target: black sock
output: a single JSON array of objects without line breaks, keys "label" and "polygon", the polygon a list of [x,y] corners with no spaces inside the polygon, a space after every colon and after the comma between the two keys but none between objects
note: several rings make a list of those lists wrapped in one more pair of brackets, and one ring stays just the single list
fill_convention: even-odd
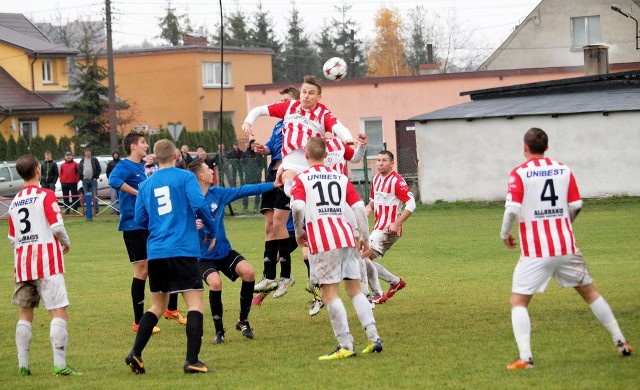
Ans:
[{"label": "black sock", "polygon": [[253,292],[255,283],[255,281],[246,282],[242,281],[240,293],[240,311],[239,320],[242,321],[247,320],[251,308],[251,304],[253,296]]},{"label": "black sock", "polygon": [[295,251],[297,249],[298,245],[296,240],[295,235],[293,232],[290,232],[289,241],[289,252],[291,253]]},{"label": "black sock", "polygon": [[213,320],[216,333],[220,332],[224,332],[223,322],[222,318],[223,314],[223,306],[221,296],[223,291],[215,291],[209,290],[209,302]]},{"label": "black sock", "polygon": [[203,329],[203,314],[196,311],[188,311],[187,316],[186,334],[187,336],[187,348],[186,359],[190,364],[194,364],[198,362],[198,357],[202,343]]},{"label": "black sock", "polygon": [[177,303],[178,299],[178,293],[172,293],[171,295],[170,293],[169,300],[167,310],[172,311],[174,311],[178,309]]},{"label": "black sock", "polygon": [[263,271],[263,275],[268,279],[272,279],[272,280],[276,278],[276,270],[278,250],[278,240],[270,240],[265,242],[264,260]]},{"label": "black sock", "polygon": [[280,276],[284,278],[291,278],[291,260],[290,253],[289,238],[284,239],[278,239],[278,245],[279,255],[281,266]]},{"label": "black sock", "polygon": [[310,277],[310,268],[309,261],[306,257],[304,260],[303,258],[303,261],[307,269],[307,275],[309,279]]},{"label": "black sock", "polygon": [[142,357],[142,352],[152,335],[153,328],[158,324],[158,318],[151,311],[146,311],[140,320],[139,325],[134,344],[133,348],[133,352],[138,356]]},{"label": "black sock", "polygon": [[134,323],[139,324],[142,317],[144,313],[144,309],[145,291],[146,280],[138,279],[134,277],[132,280],[131,289],[131,294],[133,307],[134,317]]}]

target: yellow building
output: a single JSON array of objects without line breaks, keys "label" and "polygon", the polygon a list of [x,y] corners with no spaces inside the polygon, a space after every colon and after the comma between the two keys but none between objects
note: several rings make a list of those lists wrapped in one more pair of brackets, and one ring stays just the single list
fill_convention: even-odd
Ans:
[{"label": "yellow building", "polygon": [[[247,113],[247,98],[245,92],[245,85],[272,83],[272,51],[267,49],[225,48],[223,62],[223,81],[220,80],[220,49],[216,47],[193,45],[182,46],[114,51],[114,69],[117,96],[138,108],[138,120],[130,125],[153,129],[167,128],[170,123],[180,123],[189,131],[213,130],[218,128],[222,93],[222,114],[231,117],[239,140],[245,137],[241,130],[241,123]],[[106,67],[106,56],[99,60],[100,65]]]},{"label": "yellow building", "polygon": [[74,98],[69,92],[68,61],[78,53],[66,47],[52,43],[46,36],[21,14],[0,13],[0,132],[6,140],[12,135],[16,139],[21,135],[28,140],[37,135],[43,138],[50,134],[58,138],[64,135],[71,137],[75,131],[64,124],[73,118],[67,113],[64,104]]}]

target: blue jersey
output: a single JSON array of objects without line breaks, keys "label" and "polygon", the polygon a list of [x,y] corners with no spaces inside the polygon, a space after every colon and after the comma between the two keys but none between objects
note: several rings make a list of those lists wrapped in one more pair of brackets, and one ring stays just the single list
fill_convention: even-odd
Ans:
[{"label": "blue jersey", "polygon": [[280,120],[274,127],[271,136],[269,140],[265,145],[270,149],[271,153],[271,161],[268,167],[269,172],[275,163],[277,161],[282,159],[282,148],[283,140],[282,129],[284,121]]},{"label": "blue jersey", "polygon": [[207,250],[210,244],[204,242],[205,233],[204,229],[200,229],[200,248],[201,252],[200,257],[207,260],[213,260],[224,259],[228,254],[232,248],[230,243],[226,235],[224,224],[224,209],[230,203],[238,199],[249,196],[262,194],[274,189],[272,182],[257,184],[249,184],[236,188],[229,188],[214,186],[209,187],[207,194],[205,196],[205,203],[215,223],[216,229],[216,241],[215,246],[212,251]]},{"label": "blue jersey", "polygon": [[161,168],[141,184],[136,202],[135,215],[136,222],[149,230],[149,237],[147,243],[148,260],[177,257],[191,257],[196,258],[200,256],[199,237],[195,221],[197,212],[211,234],[215,235],[215,225],[204,202],[204,196],[195,176],[192,172],[173,167]]},{"label": "blue jersey", "polygon": [[109,179],[109,186],[118,190],[119,206],[120,213],[118,231],[129,231],[143,229],[143,227],[136,223],[134,219],[135,215],[135,210],[136,196],[120,190],[121,186],[126,183],[134,189],[138,190],[140,183],[146,179],[145,170],[143,164],[134,162],[128,159],[123,159],[118,163],[110,174]]}]

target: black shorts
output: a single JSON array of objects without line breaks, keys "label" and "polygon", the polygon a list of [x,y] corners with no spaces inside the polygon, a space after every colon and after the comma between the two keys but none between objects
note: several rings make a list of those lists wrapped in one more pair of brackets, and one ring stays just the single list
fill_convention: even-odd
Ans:
[{"label": "black shorts", "polygon": [[203,291],[202,282],[199,271],[197,258],[193,257],[174,257],[172,258],[155,259],[148,262],[148,268],[149,286],[151,292],[173,293],[196,290]]},{"label": "black shorts", "polygon": [[[290,210],[289,206],[290,198],[286,196],[282,188],[276,188],[275,190],[267,192],[262,194],[261,207],[260,212],[264,214],[264,212],[269,211],[276,209],[283,210]],[[276,176],[277,170],[270,170],[265,179],[265,182],[274,182]]]},{"label": "black shorts", "polygon": [[235,281],[239,276],[235,271],[237,264],[241,261],[246,260],[243,256],[234,250],[231,250],[225,258],[214,260],[200,259],[199,264],[200,274],[202,275],[202,279],[206,282],[207,277],[213,272],[221,272],[232,281]]},{"label": "black shorts", "polygon": [[144,260],[147,260],[147,242],[149,234],[148,230],[142,229],[138,229],[140,230],[123,231],[123,237],[125,244],[131,263],[133,263]]}]

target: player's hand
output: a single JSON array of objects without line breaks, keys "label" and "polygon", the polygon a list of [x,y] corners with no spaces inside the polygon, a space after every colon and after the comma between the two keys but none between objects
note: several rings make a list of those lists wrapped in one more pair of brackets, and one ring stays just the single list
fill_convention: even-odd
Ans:
[{"label": "player's hand", "polygon": [[257,142],[254,142],[254,152],[257,154],[261,155],[265,155],[267,154],[266,151],[265,146]]},{"label": "player's hand", "polygon": [[208,251],[212,251],[214,248],[216,243],[216,239],[214,238],[208,237],[210,236],[205,236],[204,242],[210,242],[210,246],[208,247]]},{"label": "player's hand", "polygon": [[308,247],[307,236],[306,232],[304,232],[300,237],[296,237],[296,241],[300,247]]},{"label": "player's hand", "polygon": [[62,245],[64,246],[62,246],[63,248],[63,254],[67,254],[70,250],[70,247]]},{"label": "player's hand", "polygon": [[396,221],[397,222],[393,222],[389,225],[388,230],[389,233],[398,236],[400,236],[402,228],[402,225],[400,224]]},{"label": "player's hand", "polygon": [[371,203],[370,203],[365,206],[366,216],[369,217],[370,217],[373,212],[373,207],[369,205],[371,205]]},{"label": "player's hand", "polygon": [[510,249],[515,249],[516,247],[516,243],[514,238],[511,233],[509,233],[507,238],[503,239],[503,241],[506,247]]},{"label": "player's hand", "polygon": [[276,177],[274,181],[274,187],[279,187],[283,186],[282,175],[284,171],[282,168],[279,168],[277,172],[276,173]]},{"label": "player's hand", "polygon": [[252,130],[252,125],[247,122],[244,122],[242,125],[242,129],[244,132],[246,138],[251,139],[255,136],[253,135]]},{"label": "player's hand", "polygon": [[367,135],[363,133],[359,133],[357,136],[357,140],[360,144],[365,145],[367,144],[368,140],[368,139]]},{"label": "player's hand", "polygon": [[204,226],[203,221],[200,219],[196,219],[195,221],[197,229],[199,230],[203,228]]}]

